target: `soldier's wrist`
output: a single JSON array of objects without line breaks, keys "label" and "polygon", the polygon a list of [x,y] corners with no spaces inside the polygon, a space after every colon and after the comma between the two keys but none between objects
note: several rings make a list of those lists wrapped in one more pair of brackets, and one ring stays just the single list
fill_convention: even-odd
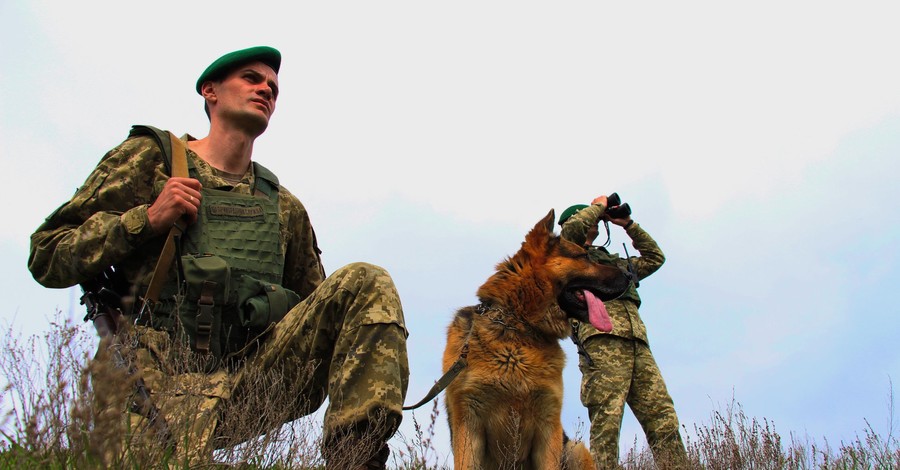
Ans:
[{"label": "soldier's wrist", "polygon": [[120,218],[128,239],[133,245],[138,245],[157,235],[150,224],[147,209],[147,204],[135,207],[123,213]]}]

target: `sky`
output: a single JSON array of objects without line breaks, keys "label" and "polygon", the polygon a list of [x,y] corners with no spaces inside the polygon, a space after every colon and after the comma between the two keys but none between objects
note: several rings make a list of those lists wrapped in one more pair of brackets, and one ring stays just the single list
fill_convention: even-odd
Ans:
[{"label": "sky", "polygon": [[[896,302],[900,224],[900,78],[898,9],[894,2],[761,1],[757,2],[454,1],[308,2],[153,2],[0,0],[0,162],[9,176],[0,189],[6,219],[0,232],[0,321],[30,335],[45,332],[57,309],[79,320],[78,288],[50,290],[37,285],[26,268],[30,234],[57,206],[66,201],[107,151],[125,139],[132,124],[147,124],[202,138],[209,126],[193,84],[206,66],[225,52],[257,45],[276,46],[283,54],[278,105],[267,132],[257,140],[253,155],[305,204],[316,230],[327,272],[358,260],[386,267],[396,282],[408,324],[411,377],[407,403],[416,403],[439,377],[446,328],[456,308],[477,303],[475,293],[501,260],[518,250],[527,231],[547,213],[617,191],[667,255],[665,266],[641,283],[642,311],[652,348],[687,433],[711,423],[711,415],[736,402],[748,417],[767,420],[785,440],[797,436],[833,445],[851,441],[869,427],[883,436],[892,434],[894,382],[900,381],[900,310]],[[580,377],[573,345],[562,342],[567,354],[563,427],[586,438],[587,414],[579,399]],[[626,411],[621,452],[645,442],[637,421]],[[433,438],[440,453],[449,455],[449,437],[443,415]],[[430,406],[405,415],[401,431],[412,436],[412,421],[427,422]],[[618,251],[628,238],[614,226],[610,246]]]}]

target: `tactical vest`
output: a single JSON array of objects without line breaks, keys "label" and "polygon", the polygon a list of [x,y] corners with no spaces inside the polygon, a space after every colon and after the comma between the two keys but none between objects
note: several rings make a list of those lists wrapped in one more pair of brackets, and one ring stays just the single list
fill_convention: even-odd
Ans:
[{"label": "tactical vest", "polygon": [[[209,188],[207,182],[203,181],[202,197],[197,219],[180,237],[175,273],[167,278],[158,303],[153,309],[150,326],[168,331],[199,353],[211,354],[210,369],[215,367],[220,359],[239,353],[247,344],[267,331],[271,325],[278,322],[299,300],[299,295],[281,286],[285,256],[281,244],[277,178],[269,170],[253,162],[254,184],[250,195]],[[190,177],[201,179],[193,163],[189,158],[188,168]]]},{"label": "tactical vest", "polygon": [[[592,246],[588,250],[589,258],[599,264],[616,267],[623,269],[627,269],[627,261],[623,259],[616,253],[610,253],[603,248]],[[629,300],[634,302],[638,308],[641,302],[638,292],[633,282],[624,293],[615,300]]]}]

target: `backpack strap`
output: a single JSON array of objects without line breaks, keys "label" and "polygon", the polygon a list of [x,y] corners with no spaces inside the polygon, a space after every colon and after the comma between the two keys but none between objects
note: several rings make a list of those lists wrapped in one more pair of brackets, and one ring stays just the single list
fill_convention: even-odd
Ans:
[{"label": "backpack strap", "polygon": [[[168,173],[173,176],[188,177],[187,168],[186,151],[184,147],[184,143],[169,131],[165,131],[149,125],[134,125],[129,133],[129,138],[142,135],[154,138],[163,154],[165,166]],[[184,158],[180,157],[184,154]]]},{"label": "backpack strap", "polygon": [[[155,127],[143,125],[134,125],[129,133],[129,137],[140,135],[149,135],[156,140],[163,154],[167,168],[173,177],[188,177],[188,166],[185,145],[179,138],[169,131],[163,131]],[[175,254],[177,239],[185,229],[186,225],[177,223],[170,229],[148,286],[147,291],[142,300],[142,305],[137,318],[140,320],[148,309],[156,303],[171,266]]]}]

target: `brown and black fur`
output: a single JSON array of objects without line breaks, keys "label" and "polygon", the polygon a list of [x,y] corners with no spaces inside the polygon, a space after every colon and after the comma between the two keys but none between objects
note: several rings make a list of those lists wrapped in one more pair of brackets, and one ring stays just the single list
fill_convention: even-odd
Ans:
[{"label": "brown and black fur", "polygon": [[552,209],[527,235],[520,251],[497,265],[496,272],[476,291],[481,305],[460,308],[448,328],[448,338],[443,357],[443,368],[446,372],[466,350],[467,365],[446,389],[446,401],[455,469],[518,469],[593,468],[591,456],[583,444],[568,440],[562,429],[561,416],[563,391],[562,374],[565,362],[565,354],[559,342],[570,334],[570,317],[586,321],[586,307],[578,302],[572,292],[588,288],[603,301],[621,295],[628,285],[628,277],[617,268],[603,266],[589,261],[585,249],[553,234],[554,213]]}]

